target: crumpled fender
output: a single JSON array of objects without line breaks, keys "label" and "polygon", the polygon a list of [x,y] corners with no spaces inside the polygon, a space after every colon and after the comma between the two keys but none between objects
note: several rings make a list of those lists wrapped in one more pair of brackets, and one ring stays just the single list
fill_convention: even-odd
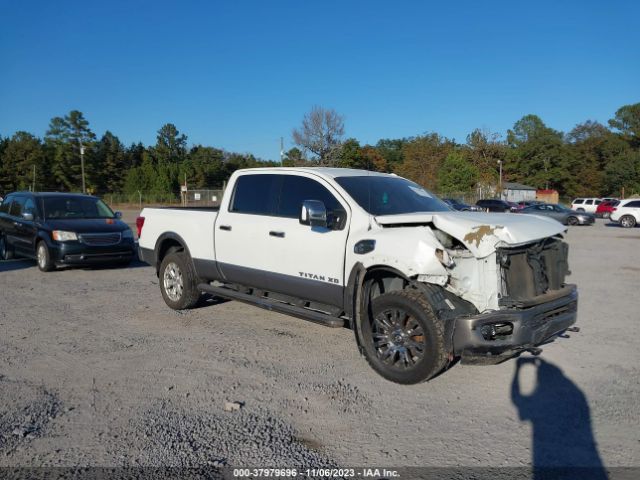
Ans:
[{"label": "crumpled fender", "polygon": [[403,227],[380,230],[370,237],[376,241],[375,249],[371,253],[360,256],[358,259],[366,269],[379,265],[396,269],[408,278],[418,275],[424,275],[428,277],[422,280],[442,285],[446,284],[449,274],[436,256],[436,249],[444,249],[429,227],[423,226],[405,228]]}]

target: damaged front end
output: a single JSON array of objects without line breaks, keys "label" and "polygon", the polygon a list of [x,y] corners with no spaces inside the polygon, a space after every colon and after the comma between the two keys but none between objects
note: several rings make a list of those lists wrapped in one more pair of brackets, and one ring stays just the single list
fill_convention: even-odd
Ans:
[{"label": "damaged front end", "polygon": [[499,247],[492,256],[498,281],[498,308],[481,314],[456,319],[453,338],[454,352],[465,363],[495,364],[528,350],[535,351],[536,347],[547,342],[573,325],[577,318],[577,290],[575,285],[565,284],[565,277],[570,274],[568,263],[568,245],[558,237],[552,237],[528,244],[511,247]]}]

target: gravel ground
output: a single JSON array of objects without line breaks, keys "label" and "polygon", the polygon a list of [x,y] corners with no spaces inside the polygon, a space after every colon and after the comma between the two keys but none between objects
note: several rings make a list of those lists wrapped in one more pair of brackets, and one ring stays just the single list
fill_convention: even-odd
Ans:
[{"label": "gravel ground", "polygon": [[[125,269],[66,269],[42,275],[30,260],[0,262],[0,466],[224,466],[486,466],[640,466],[640,396],[638,286],[640,275],[640,228],[629,230],[608,226],[600,219],[594,227],[572,227],[569,234],[572,280],[580,287],[579,332],[545,346],[539,363],[510,361],[493,367],[457,366],[426,384],[406,387],[390,383],[377,376],[357,353],[351,331],[331,329],[239,303],[205,299],[199,309],[175,313],[163,303],[153,269],[139,263]],[[240,410],[225,412],[225,402],[239,402]],[[518,367],[521,393],[513,392]]]}]

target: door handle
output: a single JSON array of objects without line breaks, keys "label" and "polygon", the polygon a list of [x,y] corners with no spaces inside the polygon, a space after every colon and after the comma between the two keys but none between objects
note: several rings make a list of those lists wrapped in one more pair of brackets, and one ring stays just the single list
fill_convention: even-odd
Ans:
[{"label": "door handle", "polygon": [[221,230],[227,231],[231,231],[232,229],[232,227],[228,225],[220,225],[219,228]]},{"label": "door handle", "polygon": [[285,232],[274,231],[270,231],[269,234],[271,236],[280,238],[284,238],[285,236]]}]

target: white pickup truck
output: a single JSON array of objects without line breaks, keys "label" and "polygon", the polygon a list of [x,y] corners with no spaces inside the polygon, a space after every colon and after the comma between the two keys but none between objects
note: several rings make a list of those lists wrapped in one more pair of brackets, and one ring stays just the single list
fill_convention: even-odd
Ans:
[{"label": "white pickup truck", "polygon": [[577,317],[577,291],[575,285],[566,284],[568,247],[561,237],[567,227],[552,219],[524,215],[457,212],[417,184],[395,175],[337,168],[261,168],[235,171],[218,208],[145,208],[138,219],[140,258],[156,268],[162,295],[169,308],[184,309],[194,306],[203,292],[252,304],[333,327],[347,327],[355,331],[356,343],[373,369],[392,382],[411,384],[430,379],[458,358],[467,363],[494,364],[527,351],[538,355],[540,346],[571,327]]}]

